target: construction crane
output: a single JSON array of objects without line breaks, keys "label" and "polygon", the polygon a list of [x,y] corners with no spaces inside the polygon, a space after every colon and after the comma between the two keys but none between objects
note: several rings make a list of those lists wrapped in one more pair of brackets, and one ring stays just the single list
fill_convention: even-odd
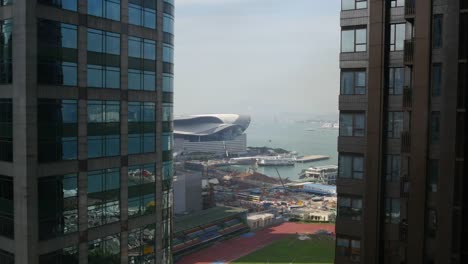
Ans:
[{"label": "construction crane", "polygon": [[282,185],[285,192],[286,194],[287,190],[282,179],[280,174],[277,168],[275,166],[275,169],[278,175],[280,181]]}]

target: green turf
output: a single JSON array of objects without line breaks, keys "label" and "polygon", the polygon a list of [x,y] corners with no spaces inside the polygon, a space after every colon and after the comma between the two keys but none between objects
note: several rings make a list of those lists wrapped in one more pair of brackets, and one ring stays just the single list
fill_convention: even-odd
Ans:
[{"label": "green turf", "polygon": [[230,263],[247,264],[265,264],[269,263],[274,264],[332,264],[334,261],[334,251],[335,243],[332,238],[325,236],[315,236],[308,240],[299,240],[295,234],[294,236],[277,241],[259,250]]}]

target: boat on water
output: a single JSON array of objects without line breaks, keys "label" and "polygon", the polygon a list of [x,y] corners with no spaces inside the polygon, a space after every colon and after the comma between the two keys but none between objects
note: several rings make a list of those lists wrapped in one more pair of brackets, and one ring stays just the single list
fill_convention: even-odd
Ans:
[{"label": "boat on water", "polygon": [[232,158],[228,161],[232,164],[237,165],[254,165],[257,161],[258,160],[254,157],[239,157],[237,158]]},{"label": "boat on water", "polygon": [[294,166],[296,162],[296,159],[292,157],[273,156],[271,157],[263,157],[258,159],[257,161],[257,165],[260,166]]},{"label": "boat on water", "polygon": [[322,123],[320,127],[322,129],[339,129],[339,123],[333,122],[324,122],[326,123]]},{"label": "boat on water", "polygon": [[320,183],[329,184],[335,184],[338,172],[338,166],[334,165],[325,165],[327,166],[323,166],[311,167],[307,169],[302,171],[299,176],[299,179],[304,180]]}]

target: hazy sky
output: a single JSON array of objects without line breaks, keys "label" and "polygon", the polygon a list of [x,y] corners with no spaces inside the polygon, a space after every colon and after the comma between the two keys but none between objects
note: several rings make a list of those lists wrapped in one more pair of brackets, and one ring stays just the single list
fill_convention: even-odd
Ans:
[{"label": "hazy sky", "polygon": [[337,113],[339,86],[339,65],[338,61],[340,33],[339,20],[340,0],[182,0],[176,0],[175,47],[175,114],[228,113],[241,113],[257,115],[284,113],[311,113],[312,115],[326,113]]}]

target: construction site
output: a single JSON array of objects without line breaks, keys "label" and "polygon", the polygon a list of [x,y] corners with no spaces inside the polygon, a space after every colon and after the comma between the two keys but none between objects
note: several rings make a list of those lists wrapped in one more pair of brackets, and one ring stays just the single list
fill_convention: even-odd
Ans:
[{"label": "construction site", "polygon": [[278,178],[270,177],[256,172],[253,167],[244,172],[231,171],[224,166],[220,166],[209,161],[189,161],[179,165],[187,169],[200,171],[202,175],[202,180],[206,182],[203,186],[203,192],[206,197],[204,207],[209,207],[217,204],[221,205],[239,207],[246,209],[251,213],[272,210],[277,214],[287,218],[289,213],[295,209],[300,208],[332,213],[336,212],[336,188],[332,185],[324,185],[303,181],[299,182],[282,179],[281,175],[277,172]]},{"label": "construction site", "polygon": [[231,168],[230,162],[222,159],[194,160],[183,160],[179,159],[175,164],[174,190],[175,230],[173,242],[173,249],[176,259],[182,258],[218,241],[225,240],[238,237],[250,232],[254,232],[289,222],[316,223],[335,223],[337,204],[336,189],[334,185],[320,184],[317,182],[328,182],[322,178],[315,182],[303,181],[292,181],[281,176],[278,170],[276,170],[277,177],[272,177],[259,173],[254,166],[250,166],[244,171],[238,171]]}]

